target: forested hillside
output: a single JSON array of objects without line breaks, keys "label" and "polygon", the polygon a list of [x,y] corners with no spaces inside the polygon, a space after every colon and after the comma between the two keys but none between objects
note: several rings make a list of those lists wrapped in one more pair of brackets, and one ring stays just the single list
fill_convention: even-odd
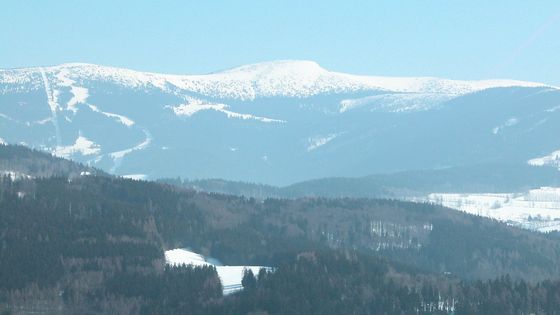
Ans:
[{"label": "forested hillside", "polygon": [[[50,172],[58,176],[0,177],[0,310],[10,314],[50,313],[65,314],[243,314],[260,311],[271,314],[331,313],[396,314],[438,313],[491,314],[497,309],[512,310],[503,314],[535,313],[554,314],[560,302],[557,282],[537,282],[559,278],[560,245],[554,236],[534,233],[432,205],[387,200],[310,198],[293,200],[271,199],[262,200],[197,192],[162,184],[94,175]],[[277,267],[274,272],[261,274],[257,280],[248,275],[244,281],[245,291],[223,297],[220,283],[213,268],[165,267],[163,250],[187,247],[228,264],[257,264]],[[20,147],[26,164],[46,163],[44,169],[56,169],[56,163],[67,163],[78,171],[80,167]],[[15,167],[21,155],[15,154],[2,163]],[[15,148],[1,146],[0,151]]]},{"label": "forested hillside", "polygon": [[18,145],[4,145],[0,144],[0,174],[7,175],[14,177],[49,177],[56,176],[73,177],[86,174],[93,175],[103,175],[104,173],[94,168],[51,155],[42,151],[32,150],[26,147]]},{"label": "forested hillside", "polygon": [[421,196],[434,192],[472,193],[477,192],[483,193],[518,192],[543,186],[560,186],[560,173],[556,168],[547,166],[536,167],[521,163],[508,165],[498,164],[484,164],[433,170],[425,170],[407,171],[385,174],[378,174],[353,178],[325,178],[300,182],[281,187],[252,183],[239,182],[216,179],[186,180],[179,178],[159,179],[160,182],[181,186],[201,191],[212,192],[257,198],[261,199],[270,198],[287,198],[320,197],[339,198],[343,197],[362,198],[397,198]]}]

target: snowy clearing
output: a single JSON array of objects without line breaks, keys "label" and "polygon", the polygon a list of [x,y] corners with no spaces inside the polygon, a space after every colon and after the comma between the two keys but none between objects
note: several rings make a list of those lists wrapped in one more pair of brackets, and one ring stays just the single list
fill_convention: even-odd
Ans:
[{"label": "snowy clearing", "polygon": [[122,175],[123,178],[135,180],[145,180],[149,177],[145,174],[128,174],[126,175]]},{"label": "snowy clearing", "polygon": [[472,214],[496,219],[518,227],[544,232],[555,231],[560,231],[560,188],[554,187],[542,187],[524,193],[478,194],[432,193],[426,197],[415,201],[426,201],[431,202]]},{"label": "snowy clearing", "polygon": [[21,172],[15,171],[0,171],[0,177],[4,177],[5,176],[10,177],[10,179],[14,181],[24,179],[31,179],[34,177],[32,176]]},{"label": "snowy clearing", "polygon": [[244,271],[250,269],[256,277],[260,270],[264,268],[268,271],[272,271],[273,267],[259,266],[224,266],[214,263],[210,263],[204,256],[182,248],[165,251],[165,259],[167,264],[175,266],[185,264],[185,265],[200,266],[214,266],[221,281],[223,288],[224,294],[228,294],[236,292],[243,289],[241,282],[243,277]]},{"label": "snowy clearing", "polygon": [[526,162],[530,165],[537,166],[550,166],[557,167],[560,171],[560,150],[556,151],[555,151],[548,155],[541,157],[532,159]]},{"label": "snowy clearing", "polygon": [[100,152],[100,146],[92,141],[81,135],[76,139],[74,144],[67,146],[58,146],[53,150],[53,154],[60,157],[68,158],[74,154],[78,153],[84,156],[96,154]]},{"label": "snowy clearing", "polygon": [[310,138],[308,140],[309,146],[308,144],[307,151],[309,152],[315,150],[324,145],[325,145],[334,139],[339,135],[337,134],[329,134],[331,135],[323,136],[318,136]]},{"label": "snowy clearing", "polygon": [[104,116],[115,119],[115,120],[124,125],[128,127],[130,127],[136,123],[131,119],[125,116],[113,113],[105,112],[99,109],[97,106],[89,104],[89,107],[92,111],[103,114]]},{"label": "snowy clearing", "polygon": [[234,118],[246,120],[256,120],[261,122],[270,123],[285,123],[285,121],[281,120],[264,117],[256,116],[249,114],[243,114],[235,112],[228,110],[229,106],[225,104],[217,103],[208,103],[201,100],[196,99],[192,98],[188,98],[187,103],[176,106],[165,106],[165,108],[169,108],[178,116],[183,116],[190,117],[199,112],[209,110],[213,110],[217,112],[223,113],[229,118]]}]

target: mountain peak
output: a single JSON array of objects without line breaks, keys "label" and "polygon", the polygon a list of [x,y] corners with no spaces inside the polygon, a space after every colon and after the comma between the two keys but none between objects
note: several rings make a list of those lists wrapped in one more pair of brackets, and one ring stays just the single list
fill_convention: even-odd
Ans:
[{"label": "mountain peak", "polygon": [[245,65],[240,66],[217,73],[228,74],[236,74],[243,73],[255,75],[265,75],[273,73],[280,73],[294,75],[302,75],[304,76],[312,74],[321,74],[329,72],[320,66],[317,62],[308,60],[277,60],[275,61],[270,61]]},{"label": "mountain peak", "polygon": [[0,70],[0,83],[19,83],[34,81],[41,77],[40,73],[44,73],[53,80],[67,83],[71,81],[80,82],[91,80],[109,81],[126,87],[143,88],[150,86],[163,90],[178,89],[184,92],[194,92],[203,95],[218,98],[253,99],[260,97],[282,96],[291,97],[307,97],[324,93],[350,93],[358,91],[382,91],[392,93],[413,93],[456,96],[496,87],[533,87],[556,88],[545,84],[510,80],[489,80],[469,81],[453,80],[429,77],[392,77],[355,75],[329,71],[320,66],[317,62],[308,60],[278,60],[245,65],[222,71],[204,75],[173,75],[143,72],[120,68],[84,63],[68,63],[57,66],[7,70]]}]

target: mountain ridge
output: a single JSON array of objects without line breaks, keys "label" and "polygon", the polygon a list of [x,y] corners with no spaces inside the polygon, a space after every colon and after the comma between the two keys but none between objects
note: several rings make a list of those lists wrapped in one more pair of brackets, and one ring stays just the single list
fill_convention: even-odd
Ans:
[{"label": "mountain ridge", "polygon": [[[212,74],[191,76],[165,75],[80,63],[14,70],[0,70],[0,137],[9,143],[23,144],[76,160],[118,175],[136,174],[148,178],[180,177],[193,179],[212,178],[283,185],[316,178],[333,177],[354,177],[387,172],[462,166],[492,161],[512,164],[526,163],[540,157],[554,156],[560,145],[552,135],[558,133],[560,90],[544,84],[514,81],[459,81],[429,78],[398,78],[358,76],[329,71],[312,61],[279,61],[242,66]],[[553,158],[545,158],[542,163],[554,163]]]},{"label": "mountain ridge", "polygon": [[[308,96],[315,95],[321,92],[337,92],[337,88],[341,91],[374,89],[406,93],[429,93],[460,95],[479,91],[490,88],[505,87],[539,87],[558,88],[547,84],[535,82],[501,79],[473,80],[456,80],[433,77],[407,77],[385,76],[356,75],[326,70],[314,61],[302,60],[278,60],[274,61],[244,65],[221,71],[198,75],[166,74],[132,70],[124,68],[85,63],[67,63],[53,66],[9,69],[0,69],[0,80],[4,77],[4,82],[10,82],[5,78],[8,72],[22,72],[27,73],[41,71],[60,74],[70,70],[74,70],[73,77],[91,78],[95,76],[128,84],[134,87],[151,85],[163,89],[169,84],[177,88],[210,94],[205,88],[198,85],[209,85],[218,81],[225,81],[234,85],[221,87],[227,91],[218,91],[216,95],[223,98],[231,97],[241,99],[252,99],[256,97],[275,96]],[[277,83],[294,84],[296,79],[305,82],[291,90],[283,86],[277,87]],[[260,93],[245,91],[249,86],[247,82],[253,83],[253,88],[260,88]],[[242,92],[234,93],[229,89],[241,88]],[[317,90],[308,90],[314,84],[318,84]]]}]

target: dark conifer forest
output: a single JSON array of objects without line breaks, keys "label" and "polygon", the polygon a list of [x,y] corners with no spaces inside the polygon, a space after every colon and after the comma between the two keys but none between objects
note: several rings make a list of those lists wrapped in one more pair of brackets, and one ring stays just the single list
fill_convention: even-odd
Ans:
[{"label": "dark conifer forest", "polygon": [[[0,314],[9,314],[560,314],[560,240],[556,234],[542,234],[519,229],[485,218],[469,215],[434,205],[379,199],[322,198],[280,199],[257,199],[194,191],[173,185],[117,178],[91,168],[22,147],[1,145],[0,164],[3,170],[14,170],[27,176],[3,175],[0,180]],[[247,264],[273,266],[273,270],[244,274],[242,291],[224,296],[214,267],[166,266],[164,256],[165,250],[185,247],[228,264]]]}]

